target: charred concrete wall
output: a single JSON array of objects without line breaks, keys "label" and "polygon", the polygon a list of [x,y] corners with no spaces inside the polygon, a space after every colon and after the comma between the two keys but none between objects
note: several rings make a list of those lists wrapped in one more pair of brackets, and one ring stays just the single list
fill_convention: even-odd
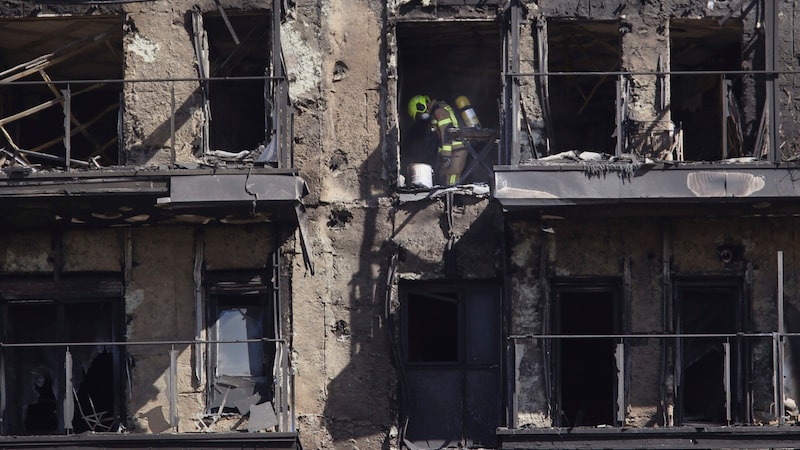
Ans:
[{"label": "charred concrete wall", "polygon": [[281,29],[295,104],[295,159],[312,191],[304,200],[309,209],[317,271],[312,275],[296,261],[293,276],[293,330],[298,422],[304,447],[323,448],[351,446],[369,448],[398,446],[402,389],[398,385],[399,319],[398,281],[405,280],[497,280],[502,264],[499,216],[494,208],[487,212],[488,200],[455,195],[452,228],[448,226],[445,197],[400,204],[393,197],[398,165],[399,114],[406,109],[396,87],[397,68],[394,29],[386,15],[427,20],[434,17],[495,17],[492,8],[419,7],[399,3],[388,7],[374,2],[299,2]]},{"label": "charred concrete wall", "polygon": [[[508,274],[509,335],[526,335],[547,332],[552,309],[550,279],[630,277],[627,331],[660,333],[671,323],[661,316],[670,292],[663,273],[665,259],[673,276],[745,278],[747,268],[752,266],[752,330],[771,331],[775,321],[774,252],[784,250],[792,261],[794,219],[661,220],[512,220],[504,228],[503,213],[484,196],[456,194],[400,203],[394,194],[401,163],[398,145],[406,92],[398,91],[397,22],[481,21],[506,24],[505,9],[482,2],[379,2],[374,1],[290,2],[280,31],[294,110],[294,163],[311,190],[304,202],[308,212],[314,274],[304,265],[299,244],[281,261],[291,282],[291,310],[284,311],[290,324],[298,425],[305,448],[399,446],[401,404],[397,355],[400,282],[421,281],[501,280]],[[272,226],[197,228],[186,226],[131,229],[132,267],[125,267],[125,231],[68,231],[63,236],[63,267],[66,272],[131,272],[125,295],[128,340],[194,339],[194,239],[204,240],[206,270],[263,269],[267,255],[275,251]],[[607,70],[652,71],[670,65],[670,21],[675,18],[721,19],[731,12],[727,1],[710,10],[708,1],[661,2],[552,0],[526,3],[522,21],[518,71],[538,70],[537,29],[550,19],[619,22],[621,59],[618,66]],[[123,92],[122,137],[126,163],[145,166],[171,163],[171,96],[175,95],[175,154],[178,165],[197,164],[202,126],[202,96],[198,82],[159,82],[128,83]],[[124,77],[140,79],[197,78],[198,69],[190,11],[215,12],[214,2],[155,1],[97,8],[97,13],[124,16]],[[672,386],[668,362],[662,342],[646,338],[631,345],[626,425],[637,426],[668,423],[669,396],[662,395],[661,385]],[[165,348],[140,346],[132,348],[132,396],[128,407],[136,431],[162,431],[168,408],[166,377],[169,359]],[[515,364],[513,401],[519,413],[515,425],[551,426],[547,366],[540,341],[526,338],[514,341]],[[630,118],[640,126],[635,148],[662,151],[670,114],[657,106],[658,81],[652,75],[631,76]],[[0,267],[5,273],[50,273],[55,269],[51,232],[26,232],[6,241]],[[520,83],[525,134],[521,163],[546,152],[541,81],[527,76]],[[193,383],[193,351],[187,346],[178,346],[179,431],[195,431],[193,416],[204,408],[203,386]],[[742,21],[742,67],[760,69],[764,57],[757,10],[745,7],[730,19]],[[781,135],[785,160],[796,153],[792,75],[781,75]],[[742,84],[745,135],[758,131],[761,79]],[[781,33],[780,67],[795,67],[794,32]],[[770,398],[767,380],[757,379],[753,409],[768,417]],[[269,3],[239,0],[224,5],[228,12],[254,11],[271,14]],[[719,262],[717,246],[741,246],[743,258],[730,266]],[[780,2],[779,29],[789,31],[797,12],[789,2]],[[35,10],[31,3],[4,4],[3,17],[23,17]],[[764,375],[770,353],[757,345],[753,373]],[[45,13],[84,14],[82,6],[47,6]],[[787,293],[797,290],[793,274],[787,282]]]},{"label": "charred concrete wall", "polygon": [[[203,97],[200,84],[195,81],[169,82],[164,81],[127,84],[124,93],[125,114],[122,127],[124,140],[123,147],[127,154],[127,163],[135,165],[170,165],[171,129],[175,127],[175,161],[181,164],[197,163],[202,155]],[[125,78],[158,80],[198,78],[199,74],[196,43],[203,40],[194,29],[191,16],[192,11],[215,14],[219,11],[213,2],[171,2],[167,5],[156,1],[126,4],[124,13],[126,18],[124,43],[126,51]],[[231,15],[243,13],[270,15],[271,2],[243,1],[223,5]],[[224,112],[218,111],[218,121],[223,120]],[[175,120],[171,122],[174,107]],[[171,101],[174,91],[174,106]]]},{"label": "charred concrete wall", "polygon": [[[612,277],[624,284],[628,269],[630,304],[623,307],[623,329],[631,333],[656,334],[671,333],[676,313],[673,296],[681,279],[711,283],[725,278],[741,284],[750,316],[744,325],[745,331],[770,333],[777,330],[777,251],[783,251],[787,262],[785,284],[787,308],[794,307],[793,293],[796,289],[796,270],[790,266],[794,260],[794,218],[751,217],[732,220],[693,218],[664,220],[652,219],[610,220],[575,219],[539,221],[510,221],[509,228],[512,238],[510,284],[512,303],[511,335],[536,335],[551,332],[556,306],[554,283],[558,280],[575,283]],[[669,340],[639,339],[630,342],[627,357],[628,368],[626,426],[650,426],[671,421],[674,387],[672,345]],[[544,363],[541,339],[516,339],[517,375],[516,400],[519,413],[517,426],[551,426],[546,378],[552,367]],[[769,405],[773,400],[771,370],[772,358],[769,339],[752,338],[751,382],[754,423],[765,423],[775,419]],[[734,259],[721,260],[720,251],[729,248]]]}]

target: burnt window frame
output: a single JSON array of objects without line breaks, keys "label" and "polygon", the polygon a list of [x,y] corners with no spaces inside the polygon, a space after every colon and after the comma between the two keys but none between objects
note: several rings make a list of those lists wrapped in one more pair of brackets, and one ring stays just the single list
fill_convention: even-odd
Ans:
[{"label": "burnt window frame", "polygon": [[[414,385],[415,373],[430,380],[452,378],[461,388],[459,400],[463,415],[458,419],[460,430],[448,429],[449,423],[439,427],[438,423],[430,428],[422,423],[420,439],[413,442],[430,441],[435,442],[442,441],[443,445],[492,446],[497,444],[494,430],[504,422],[502,377],[503,373],[503,324],[502,285],[492,281],[470,281],[466,282],[440,281],[404,281],[399,284],[400,310],[400,350],[403,382],[399,386],[401,396],[404,400],[399,412],[403,421],[409,421],[402,438],[409,441],[414,439],[415,428],[414,417],[420,410],[417,403],[421,400],[412,390],[421,384]],[[458,356],[456,360],[420,361],[408,361],[409,322],[409,296],[418,295],[422,297],[442,293],[453,295],[457,304],[458,324],[457,348]],[[495,423],[490,423],[491,433],[481,429],[481,424],[470,423],[468,404],[474,401],[473,392],[478,390],[473,377],[487,376],[495,379],[497,385],[486,388],[477,396],[484,395],[496,402],[497,418],[483,417],[487,421],[494,419]],[[496,352],[490,355],[479,356],[488,349],[479,349],[476,345],[486,345],[490,340],[482,337],[477,329],[471,335],[469,324],[486,319],[486,314],[479,316],[481,301],[497,314],[492,318],[495,328]],[[459,431],[459,438],[446,433]],[[470,319],[470,311],[473,307],[476,315]],[[475,353],[471,353],[471,347],[477,348]],[[427,438],[426,433],[436,434]],[[425,417],[417,416],[423,422]]]},{"label": "burnt window frame", "polygon": [[[19,305],[39,305],[53,307],[56,311],[56,337],[53,343],[63,343],[52,348],[56,366],[51,381],[55,396],[56,428],[51,434],[61,434],[89,429],[89,424],[81,417],[78,406],[73,402],[89,403],[83,388],[70,382],[76,392],[66,393],[65,358],[67,350],[73,355],[88,347],[88,342],[76,343],[70,349],[66,309],[72,305],[106,304],[110,306],[110,338],[112,342],[125,342],[125,310],[122,275],[117,273],[93,272],[60,274],[56,277],[49,275],[31,275],[11,274],[0,277],[0,323],[2,327],[2,341],[8,343],[35,343],[31,342],[10,342],[8,320],[12,320],[9,307]],[[127,411],[126,394],[127,351],[124,345],[107,345],[94,357],[93,361],[102,353],[109,352],[112,359],[111,399],[113,406],[111,410],[104,410],[109,416],[102,423],[109,429],[126,424]],[[6,380],[13,377],[8,359],[16,348],[11,347],[2,350],[1,392],[4,410],[0,412],[3,418],[2,435],[32,435],[24,430],[24,408],[29,405],[15,405],[23,409],[18,414],[14,412],[14,405],[9,405],[6,390],[15,388],[13,383],[10,387]],[[64,402],[65,398],[71,398],[74,406],[72,428],[64,427]],[[80,365],[73,363],[73,375]]]},{"label": "burnt window frame", "polygon": [[[259,271],[236,270],[234,271],[211,271],[205,274],[206,302],[206,327],[208,335],[206,374],[207,378],[205,408],[206,414],[236,414],[237,408],[235,401],[239,397],[259,395],[254,404],[259,404],[264,401],[274,401],[274,367],[277,350],[277,324],[276,291],[271,284],[271,276],[267,270]],[[261,307],[262,334],[261,338],[263,375],[239,375],[217,374],[218,356],[225,344],[217,342],[219,328],[217,324],[222,310],[255,305]],[[229,387],[232,392],[240,388],[244,390],[229,398],[226,392]],[[224,400],[224,407],[220,410]]]},{"label": "burnt window frame", "polygon": [[[737,74],[710,74],[702,72],[741,72],[746,61],[743,57],[745,42],[744,24],[741,19],[731,18],[723,23],[707,18],[681,18],[671,17],[669,23],[669,43],[670,61],[668,81],[671,90],[668,101],[670,116],[676,131],[681,130],[680,138],[682,150],[679,161],[696,162],[723,161],[730,158],[759,156],[760,149],[755,148],[756,130],[752,130],[749,135],[743,135],[746,124],[744,101],[746,85],[756,83],[754,79],[747,80],[748,75]],[[693,111],[679,106],[688,103],[685,97],[677,97],[687,84],[695,87],[705,85],[715,77],[713,89],[703,89],[698,102],[707,102],[709,91],[714,97],[714,102],[711,106],[713,113],[707,113],[707,107],[698,107]],[[697,42],[726,42],[726,48],[717,48],[713,58],[704,58],[702,63],[686,64],[677,53],[691,47],[698,48]],[[699,38],[677,37],[677,29],[687,33],[691,28],[695,33],[718,37],[714,40]],[[698,135],[705,136],[712,132],[711,140],[718,148],[704,149]],[[691,126],[695,122],[709,116],[715,126]],[[724,58],[723,63],[718,62],[733,51],[729,48],[738,45],[738,54],[732,59]],[[689,113],[692,120],[677,119],[675,115],[682,117]],[[692,157],[684,158],[687,149],[692,151]],[[729,39],[723,40],[719,38],[724,32]],[[701,72],[697,74],[685,73],[692,71]],[[688,130],[690,141],[686,140]],[[735,35],[739,41],[731,39]]]},{"label": "burnt window frame", "polygon": [[[191,15],[194,48],[200,84],[199,89],[202,96],[202,133],[199,151],[201,154],[234,161],[239,161],[245,158],[253,158],[256,164],[282,168],[293,168],[293,110],[289,96],[288,83],[280,40],[281,15],[274,12],[281,10],[279,0],[273,0],[271,9],[261,9],[244,11],[230,10],[226,12],[220,5],[217,10],[208,11],[192,10]],[[267,24],[265,45],[266,49],[265,63],[262,71],[245,82],[255,83],[260,81],[256,78],[262,76],[264,108],[262,131],[263,135],[262,142],[251,148],[225,149],[220,153],[215,152],[212,143],[216,138],[212,136],[211,122],[213,117],[211,88],[215,85],[240,81],[223,79],[221,74],[210,73],[211,47],[205,22],[207,18],[220,19],[226,26],[225,39],[244,39],[248,35],[239,36],[233,26],[238,17],[256,17],[263,16]],[[250,155],[242,156],[246,151],[251,151]]]},{"label": "burnt window frame", "polygon": [[[752,388],[748,388],[751,377],[750,364],[752,357],[750,353],[751,345],[746,338],[737,335],[748,330],[750,318],[749,311],[751,300],[745,289],[745,280],[741,277],[718,277],[678,276],[673,279],[673,328],[678,335],[683,332],[682,320],[683,308],[683,293],[688,290],[703,291],[727,291],[735,296],[734,324],[735,330],[724,334],[738,334],[727,339],[730,343],[731,377],[730,407],[731,423],[749,423],[751,420],[750,407],[747,400],[752,396]],[[684,397],[679,385],[684,387],[683,346],[686,338],[678,338],[673,349],[674,366],[676,383],[674,393],[676,404],[675,413],[675,424],[684,424]],[[741,367],[737,371],[735,366]]]},{"label": "burnt window frame", "polygon": [[[409,167],[414,164],[428,164],[433,171],[432,188],[437,188],[437,139],[435,134],[427,132],[430,125],[416,122],[408,115],[408,103],[414,95],[429,95],[432,99],[445,101],[453,108],[460,123],[462,118],[454,100],[462,95],[468,98],[483,127],[475,132],[460,125],[462,131],[453,135],[470,145],[459,185],[482,182],[492,184],[494,165],[501,163],[503,115],[501,101],[504,95],[502,54],[505,43],[504,38],[505,26],[502,20],[483,17],[475,20],[464,20],[450,19],[433,21],[416,19],[397,20],[393,27],[396,44],[397,70],[398,76],[394,82],[396,102],[396,122],[398,129],[394,167],[397,182],[395,187],[401,190],[416,190],[424,188],[412,186],[412,173],[423,173]],[[427,49],[444,40],[440,35],[442,27],[485,27],[485,32],[496,31],[496,49],[489,53],[496,56],[496,81],[494,85],[482,82],[476,90],[481,91],[480,95],[471,94],[468,89],[462,88],[475,78],[468,74],[457,77],[458,87],[447,81],[455,75],[475,69],[468,57],[460,64],[449,67],[437,59],[437,76],[418,76],[412,83],[408,74],[420,66],[430,69],[430,62],[420,62],[424,57],[417,56],[419,51],[406,51],[410,46]],[[415,27],[431,29],[429,38],[414,38],[419,41],[414,44],[406,44],[403,35],[413,35]],[[439,44],[439,50],[434,49],[431,53],[444,55],[454,46],[452,32],[448,34],[449,41]],[[414,54],[418,64],[408,64],[404,53]],[[479,33],[466,28],[461,39],[469,38]],[[475,58],[474,45],[462,44],[467,49],[472,48],[471,58]],[[425,89],[408,90],[424,83]],[[428,148],[421,151],[415,150],[424,146]],[[492,135],[489,130],[496,131]]]},{"label": "burnt window frame", "polygon": [[[550,17],[543,20],[542,29],[537,36],[540,48],[547,49],[541,54],[537,55],[537,59],[547,58],[539,65],[547,74],[541,79],[537,79],[536,83],[545,85],[540,90],[547,114],[543,118],[547,132],[547,144],[544,156],[570,150],[575,150],[575,146],[561,144],[561,137],[567,134],[556,122],[561,122],[563,118],[553,112],[553,92],[558,92],[558,88],[551,85],[563,82],[568,83],[570,78],[576,79],[576,85],[586,79],[598,78],[602,80],[595,85],[596,89],[607,83],[615,83],[614,79],[609,77],[608,81],[601,81],[607,76],[601,75],[593,75],[594,72],[611,72],[621,70],[623,52],[622,39],[620,32],[622,23],[619,19],[602,20],[598,19],[574,19],[563,17]],[[582,73],[579,75],[551,75],[550,71],[559,72],[564,70],[552,70],[553,65],[551,56],[555,49],[551,39],[554,34],[550,28],[560,26],[575,27],[583,24],[592,25],[602,25],[611,28],[616,25],[617,47],[617,60],[614,68],[604,68],[593,70],[574,68],[564,71],[570,73]],[[576,148],[581,151],[591,151],[618,155],[625,145],[624,123],[626,119],[620,101],[621,90],[628,89],[619,85],[620,81],[627,82],[626,78],[620,77],[613,88],[615,99],[599,103],[612,114],[608,115],[614,123],[614,129],[606,136],[604,146],[611,144],[610,148],[596,148],[597,143],[593,141],[594,148]],[[588,107],[595,91],[590,89],[589,98],[585,100],[583,107]],[[592,34],[587,29],[585,34]]]},{"label": "burnt window frame", "polygon": [[[573,277],[569,278],[557,278],[550,281],[551,291],[550,297],[551,307],[550,315],[547,319],[554,335],[561,334],[562,307],[561,296],[566,293],[573,294],[607,293],[611,295],[612,309],[612,334],[624,334],[627,328],[625,313],[629,308],[622,279],[617,277]],[[552,376],[550,386],[546,387],[550,391],[551,405],[553,413],[553,426],[574,426],[564,422],[561,412],[563,399],[562,395],[563,383],[561,379],[561,371],[562,339],[546,339],[544,344],[549,350],[549,356],[550,372]],[[620,395],[624,396],[624,401],[627,406],[627,392],[619,392],[620,381],[619,376],[623,377],[622,381],[626,384],[627,369],[622,374],[617,373],[612,385],[613,396],[612,401],[614,408],[610,413],[613,419],[611,426],[621,426],[619,406]],[[623,338],[607,338],[617,343],[627,344]],[[628,355],[624,354],[622,363],[624,367],[628,366]],[[573,338],[580,341],[587,338]]]}]

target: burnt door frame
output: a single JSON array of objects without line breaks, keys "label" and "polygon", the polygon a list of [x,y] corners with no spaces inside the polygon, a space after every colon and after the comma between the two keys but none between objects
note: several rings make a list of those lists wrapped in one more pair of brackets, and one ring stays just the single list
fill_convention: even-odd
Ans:
[{"label": "burnt door frame", "polygon": [[[445,447],[456,446],[495,446],[495,428],[503,423],[503,325],[502,286],[494,281],[480,282],[428,281],[400,283],[401,339],[401,355],[402,361],[400,395],[405,401],[401,407],[401,422],[408,421],[409,438],[404,434],[402,438],[417,445],[423,441],[442,442]],[[458,327],[455,346],[456,358],[437,358],[435,352],[421,358],[409,360],[410,334],[409,297],[413,295],[433,298],[438,297],[444,302],[455,301]],[[438,412],[424,414],[418,411],[427,406],[440,409],[440,413],[445,413],[447,404],[430,404],[430,399],[413,392],[432,388],[431,380],[448,378],[457,384],[460,405],[458,416],[449,421],[442,420],[433,425],[424,420]],[[494,332],[494,337],[476,332],[486,328]],[[424,436],[429,432],[439,434],[431,437]],[[494,401],[494,407],[488,407],[485,403]],[[487,423],[493,425],[489,431],[486,427]],[[410,422],[416,418],[419,425]],[[470,405],[482,405],[471,409]],[[415,430],[420,430],[418,435],[414,436]]]},{"label": "burnt door frame", "polygon": [[[734,334],[746,331],[749,325],[750,316],[749,312],[750,300],[746,294],[744,280],[740,277],[676,277],[674,281],[673,296],[674,309],[673,326],[677,334],[692,333],[692,329],[686,331],[685,316],[687,299],[685,297],[688,292],[730,295],[733,303],[732,307],[733,329],[729,331],[712,332],[699,334]],[[710,337],[721,345],[727,342],[730,373],[729,383],[726,387],[725,360],[723,360],[723,372],[721,380],[725,393],[730,396],[730,423],[747,422],[749,406],[745,403],[749,397],[746,391],[749,378],[749,345],[741,336],[726,337]],[[689,338],[677,338],[674,350],[674,371],[675,375],[674,396],[676,405],[675,412],[675,425],[683,424],[686,420],[685,413],[685,372],[686,346]],[[722,418],[727,422],[727,417]]]},{"label": "burnt door frame", "polygon": [[[552,281],[552,304],[550,322],[554,335],[562,334],[562,295],[567,294],[603,294],[610,295],[612,306],[612,334],[622,334],[624,327],[623,312],[629,310],[624,303],[623,286],[622,280],[615,278],[567,278]],[[550,359],[552,378],[550,389],[552,401],[553,421],[553,426],[572,426],[573,424],[565,423],[562,412],[563,406],[563,393],[564,383],[562,379],[562,365],[563,339],[556,338],[549,344],[552,350]],[[620,385],[618,377],[626,375],[617,372],[617,366],[615,362],[613,376],[615,380],[611,387],[612,393],[612,398],[608,399],[612,409],[608,414],[613,418],[610,425],[616,426],[620,425],[618,418],[619,399],[620,393],[618,387]],[[619,338],[607,338],[612,340],[614,344],[622,342]],[[616,358],[613,345],[609,357]],[[627,367],[627,355],[621,363]],[[572,338],[586,340],[590,338]]]}]

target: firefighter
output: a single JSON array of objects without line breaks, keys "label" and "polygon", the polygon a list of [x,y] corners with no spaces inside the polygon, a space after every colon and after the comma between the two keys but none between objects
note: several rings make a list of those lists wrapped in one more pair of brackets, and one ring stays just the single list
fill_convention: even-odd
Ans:
[{"label": "firefighter", "polygon": [[438,149],[437,166],[435,171],[438,183],[445,186],[452,186],[459,183],[460,176],[465,166],[467,155],[467,149],[462,141],[453,139],[450,129],[458,129],[459,125],[456,114],[452,107],[445,102],[437,100],[432,100],[428,95],[416,95],[409,101],[408,108],[410,116],[416,121],[428,121],[432,130],[437,136],[439,145]]}]

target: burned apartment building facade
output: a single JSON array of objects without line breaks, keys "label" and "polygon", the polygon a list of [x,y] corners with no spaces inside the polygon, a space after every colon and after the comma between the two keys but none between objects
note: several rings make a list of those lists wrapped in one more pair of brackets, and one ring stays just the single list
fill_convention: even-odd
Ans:
[{"label": "burned apartment building facade", "polygon": [[[498,448],[799,447],[797,337],[800,327],[797,257],[797,168],[796,5],[786,0],[509,0],[266,1],[244,0],[21,1],[0,4],[0,319],[0,446],[118,448]],[[457,104],[466,95],[481,124],[452,131],[469,155],[455,186],[437,186],[437,145],[429,129],[409,116],[408,101],[419,94]]]},{"label": "burned apartment building facade", "polygon": [[241,2],[223,7],[212,2],[8,2],[1,7],[2,75],[1,100],[3,237],[0,283],[2,302],[2,435],[7,438],[0,446],[23,445],[45,448],[65,446],[102,447],[120,441],[124,447],[237,447],[256,440],[259,447],[296,448],[297,438],[289,403],[288,277],[285,250],[304,215],[300,201],[307,187],[292,163],[289,98],[279,39],[280,15],[269,2]]}]

